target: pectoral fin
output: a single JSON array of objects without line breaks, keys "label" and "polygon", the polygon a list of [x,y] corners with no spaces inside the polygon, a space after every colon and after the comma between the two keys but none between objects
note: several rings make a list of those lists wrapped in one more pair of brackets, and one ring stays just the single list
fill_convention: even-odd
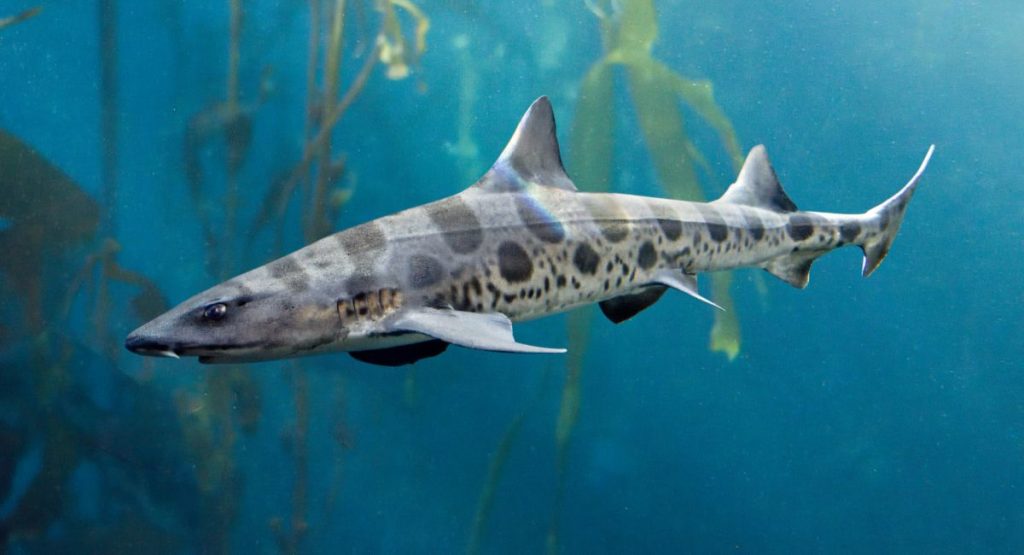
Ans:
[{"label": "pectoral fin", "polygon": [[498,313],[477,313],[447,309],[428,308],[424,307],[402,313],[390,324],[391,331],[400,331],[420,333],[448,343],[474,349],[505,352],[532,353],[564,353],[565,349],[546,348],[518,343],[513,337],[511,321],[505,315]]}]

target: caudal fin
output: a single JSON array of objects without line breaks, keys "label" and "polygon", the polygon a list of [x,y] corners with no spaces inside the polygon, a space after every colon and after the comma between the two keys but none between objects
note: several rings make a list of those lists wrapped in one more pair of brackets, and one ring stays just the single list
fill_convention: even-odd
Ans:
[{"label": "caudal fin", "polygon": [[862,272],[865,277],[869,276],[879,265],[887,254],[895,238],[904,217],[906,209],[922,175],[934,151],[934,145],[931,144],[919,168],[907,184],[895,195],[867,212],[864,217],[878,228],[877,232],[868,234],[860,245],[864,253]]}]

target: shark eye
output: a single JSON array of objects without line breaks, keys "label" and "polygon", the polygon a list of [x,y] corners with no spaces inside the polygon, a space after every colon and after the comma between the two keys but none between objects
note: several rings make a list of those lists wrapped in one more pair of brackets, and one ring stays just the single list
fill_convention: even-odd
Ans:
[{"label": "shark eye", "polygon": [[227,309],[227,305],[223,303],[217,303],[207,306],[204,310],[203,315],[204,319],[211,321],[221,321],[226,315]]}]

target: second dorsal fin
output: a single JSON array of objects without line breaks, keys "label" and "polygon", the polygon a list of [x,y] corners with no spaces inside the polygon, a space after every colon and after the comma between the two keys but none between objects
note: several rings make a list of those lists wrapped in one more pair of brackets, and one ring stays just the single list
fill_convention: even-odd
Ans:
[{"label": "second dorsal fin", "polygon": [[747,205],[779,212],[794,212],[798,210],[796,206],[783,189],[770,163],[764,145],[758,145],[750,151],[740,171],[735,183],[731,185],[717,202]]},{"label": "second dorsal fin", "polygon": [[546,96],[542,96],[533,103],[522,118],[512,137],[488,173],[476,183],[475,187],[491,191],[510,191],[522,189],[529,183],[576,191],[576,187],[563,168],[557,139],[555,122],[550,102]]}]

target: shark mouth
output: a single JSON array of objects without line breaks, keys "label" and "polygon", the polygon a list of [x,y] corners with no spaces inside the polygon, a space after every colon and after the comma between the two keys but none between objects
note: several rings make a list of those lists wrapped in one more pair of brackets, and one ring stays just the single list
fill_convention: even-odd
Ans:
[{"label": "shark mouth", "polygon": [[170,345],[150,339],[144,336],[134,335],[130,335],[125,342],[125,348],[134,353],[142,355],[169,358],[179,359],[180,355]]}]

